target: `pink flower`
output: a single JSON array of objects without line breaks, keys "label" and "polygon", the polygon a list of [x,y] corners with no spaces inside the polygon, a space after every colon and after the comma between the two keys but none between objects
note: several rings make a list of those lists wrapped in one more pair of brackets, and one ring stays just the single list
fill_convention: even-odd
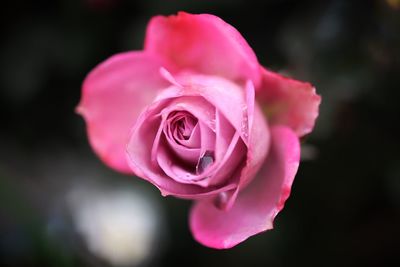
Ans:
[{"label": "pink flower", "polygon": [[260,232],[272,229],[275,216],[282,208],[290,193],[292,183],[299,164],[300,151],[299,138],[311,132],[318,114],[320,99],[312,85],[280,76],[260,66],[253,51],[237,30],[216,16],[205,14],[195,15],[181,12],[174,16],[157,16],[151,20],[147,29],[144,50],[118,54],[105,61],[90,72],[83,84],[82,98],[77,110],[86,120],[90,144],[101,159],[112,168],[125,173],[132,173],[154,184],[164,196],[169,195],[181,198],[196,200],[190,214],[190,227],[195,239],[204,245],[215,248],[229,248]]}]

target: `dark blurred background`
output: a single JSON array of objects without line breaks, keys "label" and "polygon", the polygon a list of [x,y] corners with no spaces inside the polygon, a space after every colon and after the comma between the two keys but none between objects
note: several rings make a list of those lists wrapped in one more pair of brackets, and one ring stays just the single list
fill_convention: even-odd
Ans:
[{"label": "dark blurred background", "polygon": [[[229,0],[182,1],[66,0],[62,1],[5,1],[1,6],[0,80],[0,266],[292,266],[400,266],[400,18],[400,0],[332,1],[263,1]],[[256,52],[262,64],[276,71],[313,83],[323,98],[320,115],[314,132],[303,145],[303,160],[286,207],[277,217],[274,230],[251,238],[231,250],[219,251],[203,247],[192,239],[187,222],[189,202],[161,196],[153,186],[137,178],[118,174],[104,166],[92,152],[87,142],[84,121],[73,112],[80,98],[80,86],[86,74],[97,64],[113,54],[123,51],[141,49],[148,19],[157,14],[172,14],[181,10],[194,13],[211,13],[221,17],[239,30]]]}]

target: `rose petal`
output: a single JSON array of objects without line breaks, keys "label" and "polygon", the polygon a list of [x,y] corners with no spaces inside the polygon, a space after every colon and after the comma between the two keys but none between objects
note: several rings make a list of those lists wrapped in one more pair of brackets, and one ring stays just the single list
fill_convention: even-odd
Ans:
[{"label": "rose petal", "polygon": [[231,175],[237,168],[237,166],[240,162],[245,156],[247,152],[247,148],[244,144],[240,137],[240,133],[236,131],[219,110],[217,110],[216,115],[216,142],[215,159],[216,163],[210,171],[210,177],[199,182],[199,184],[205,187],[211,185],[216,185],[230,179]]},{"label": "rose petal", "polygon": [[190,227],[195,239],[202,244],[209,247],[222,249],[232,247],[243,241],[249,237],[256,234],[273,228],[273,221],[278,212],[282,209],[284,204],[290,193],[292,183],[298,168],[300,152],[299,140],[295,133],[287,127],[282,127],[276,126],[271,129],[272,143],[271,149],[265,164],[255,180],[244,190],[240,192],[235,203],[232,208],[226,211],[216,208],[212,202],[208,200],[198,201],[192,209],[190,217]]},{"label": "rose petal", "polygon": [[246,86],[246,101],[245,118],[243,122],[247,121],[247,125],[243,128],[249,128],[248,145],[245,162],[244,166],[235,170],[238,174],[233,176],[239,176],[237,188],[229,192],[224,192],[224,194],[219,196],[215,201],[216,206],[221,209],[228,210],[232,207],[240,190],[244,189],[252,180],[264,162],[267,155],[270,144],[270,133],[268,129],[267,123],[259,107],[255,102],[254,88],[251,82],[248,82]]},{"label": "rose petal", "polygon": [[[207,126],[215,131],[215,107],[209,103],[206,99],[198,95],[183,95],[179,92],[175,95],[173,94],[164,98],[165,99],[169,98],[173,100],[167,107],[162,110],[162,115],[166,118],[171,112],[178,111],[186,111],[190,113],[201,122],[207,125]],[[163,90],[162,94],[165,94],[165,92],[169,92],[171,87],[170,87],[165,90]],[[157,101],[162,100],[158,95]]]},{"label": "rose petal", "polygon": [[311,132],[314,126],[315,121],[318,116],[321,97],[315,93],[315,89],[311,84],[291,79],[270,71],[266,69],[262,69],[262,82],[256,94],[257,99],[264,109],[268,117],[270,124],[277,124],[289,126],[296,132],[299,137],[303,136]]},{"label": "rose petal", "polygon": [[198,124],[198,120],[192,116],[193,115],[188,112],[181,111],[175,113],[177,114],[169,116],[166,129],[165,129],[169,136],[173,139],[178,143],[181,144],[181,142],[187,141],[192,135],[192,133],[194,129]]},{"label": "rose petal", "polygon": [[216,137],[215,136],[215,132],[206,124],[201,121],[199,121],[199,123],[201,134],[200,133],[201,141],[200,154],[203,155],[206,151],[210,151],[214,152],[215,150],[215,141]]},{"label": "rose petal", "polygon": [[[232,139],[230,144],[227,149],[224,158],[219,162],[217,162],[215,168],[211,169],[210,171],[212,175],[209,178],[202,181],[199,184],[203,186],[216,185],[230,180],[234,176],[233,172],[237,171],[238,166],[242,164],[239,163],[244,161],[246,155],[247,149],[237,132]],[[239,182],[235,181],[237,183]]]},{"label": "rose petal", "polygon": [[189,166],[179,166],[178,164],[183,165],[181,161],[174,160],[174,159],[171,155],[171,151],[168,151],[166,147],[160,147],[157,156],[157,162],[160,167],[169,178],[174,180],[179,183],[188,184],[193,184],[191,181],[197,177],[194,173],[194,168],[189,169]]},{"label": "rose petal", "polygon": [[[200,134],[197,134],[200,139],[200,150],[196,149],[196,150],[187,148],[178,144],[173,140],[167,136],[167,140],[169,144],[173,149],[181,158],[185,158],[190,161],[197,162],[201,154],[206,150],[215,150],[215,135],[216,134],[212,133],[212,140],[210,135],[211,129],[215,130],[215,108],[207,101],[203,97],[199,96],[181,96],[183,97],[173,98],[168,106],[161,111],[161,113],[165,121],[171,112],[180,111],[185,111],[190,112],[193,116],[197,118],[198,122],[198,126],[200,130]],[[195,152],[197,152],[197,157],[193,158]],[[188,153],[185,156],[185,151]]]},{"label": "rose petal", "polygon": [[229,145],[236,131],[235,130],[229,122],[221,113],[218,109],[216,112],[216,149],[215,153],[216,161],[221,161],[224,156],[225,155]]},{"label": "rose petal", "polygon": [[82,95],[81,101],[77,108],[77,112],[83,116],[86,122],[89,140],[93,149],[104,162],[111,167],[119,171],[127,173],[133,173],[126,161],[126,156],[125,149],[128,137],[130,127],[134,124],[138,116],[144,107],[150,103],[157,93],[158,89],[166,87],[169,84],[163,79],[159,73],[159,69],[162,64],[160,60],[143,52],[128,52],[113,56],[93,69],[86,78],[83,84]]},{"label": "rose petal", "polygon": [[[166,175],[162,169],[158,165],[154,164],[154,160],[150,156],[152,147],[159,129],[162,124],[162,116],[160,116],[161,111],[166,107],[170,105],[174,98],[166,98],[152,103],[145,111],[141,113],[132,129],[128,143],[127,150],[127,157],[129,166],[137,172],[141,173],[140,177],[154,184],[161,192],[163,196],[171,195],[182,198],[189,199],[198,199],[207,198],[218,193],[236,188],[236,183],[227,183],[226,185],[217,187],[213,186],[206,188],[200,186],[189,184],[183,184],[175,181]],[[159,156],[159,151],[153,155]],[[169,160],[166,156],[164,160]]]},{"label": "rose petal", "polygon": [[270,144],[270,138],[271,140],[270,131],[268,128],[267,121],[264,116],[259,106],[255,101],[255,96],[254,87],[252,83],[248,80],[246,87],[246,102],[247,122],[249,130],[248,143],[248,150],[245,168],[242,170],[239,187],[241,189],[247,185],[258,171],[263,163],[267,155]]},{"label": "rose petal", "polygon": [[[172,125],[176,119],[181,120],[186,120],[182,117],[184,113],[180,112],[172,116],[169,116],[160,128],[164,128],[163,129],[164,136],[169,146],[178,157],[188,163],[195,164],[200,156],[200,133],[194,134],[191,132],[188,140],[181,139],[179,133],[177,133],[177,127]],[[195,127],[189,125],[190,131],[195,131],[199,132],[198,128],[198,122]],[[181,143],[184,142],[191,144],[198,144],[194,147],[186,146]],[[197,136],[198,140],[194,140],[193,135]],[[172,127],[175,127],[173,131]],[[154,152],[157,153],[157,151]]]},{"label": "rose petal", "polygon": [[194,15],[179,11],[178,15],[165,17],[163,16],[156,16],[151,20],[147,29],[145,43],[145,50],[155,54],[164,58],[168,61],[170,69],[188,69],[206,74],[219,75],[231,80],[239,80],[244,81],[250,79],[257,85],[260,83],[260,72],[257,59],[253,51],[245,40],[236,29],[219,18],[213,15],[205,14]]},{"label": "rose petal", "polygon": [[176,155],[181,159],[187,162],[195,165],[199,158],[201,154],[200,148],[191,148],[185,147],[176,143],[176,142],[167,138],[166,138],[168,144]]},{"label": "rose petal", "polygon": [[239,132],[246,145],[248,145],[248,141],[249,131],[248,127],[243,127],[245,122],[247,126],[248,110],[246,99],[246,93],[244,89],[237,84],[218,76],[203,75],[188,73],[184,73],[175,77],[183,86],[183,88],[174,87],[170,87],[166,90],[162,91],[164,95],[199,95],[203,97],[217,109],[229,122],[236,131]]},{"label": "rose petal", "polygon": [[200,128],[199,123],[197,123],[192,130],[190,137],[186,140],[180,140],[181,145],[182,145],[189,148],[199,148],[201,139],[200,136]]},{"label": "rose petal", "polygon": [[[180,183],[187,184],[197,184],[196,181],[197,180],[207,176],[207,171],[198,176],[196,173],[196,164],[185,164],[185,162],[178,160],[172,156],[170,151],[165,147],[160,146],[158,150],[157,157],[157,162],[166,175],[172,179]],[[207,151],[213,151],[215,147],[215,133],[211,131],[208,127],[201,122],[199,122],[201,130],[201,134],[202,140],[201,149]],[[199,159],[197,157],[196,163]],[[178,150],[173,152],[179,152]]]},{"label": "rose petal", "polygon": [[[241,184],[243,187],[253,178],[255,173],[259,168],[267,152],[269,143],[269,134],[265,119],[258,106],[254,101],[254,87],[251,81],[247,82],[245,90],[232,82],[220,77],[187,73],[183,73],[173,78],[180,86],[171,86],[160,93],[157,97],[158,100],[176,97],[202,96],[210,103],[217,108],[218,112],[228,120],[224,124],[234,128],[236,132],[240,134],[241,138],[249,149],[250,145],[253,152],[248,152],[247,166],[246,171],[240,176]],[[213,179],[207,179],[197,183],[205,188]],[[219,160],[210,171],[210,174],[214,170],[222,166],[223,170],[223,164],[218,164]],[[228,173],[225,169],[220,176]],[[231,203],[235,199],[228,198]],[[222,179],[215,179],[219,183]],[[254,137],[250,142],[250,136]],[[229,194],[234,197],[236,194]]]}]

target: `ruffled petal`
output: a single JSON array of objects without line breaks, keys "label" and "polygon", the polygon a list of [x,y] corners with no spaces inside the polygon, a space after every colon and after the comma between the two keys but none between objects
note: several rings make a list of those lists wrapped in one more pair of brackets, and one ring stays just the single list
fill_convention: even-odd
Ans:
[{"label": "ruffled petal", "polygon": [[251,236],[256,234],[273,228],[273,221],[278,212],[282,209],[284,204],[290,193],[292,183],[298,168],[300,155],[300,150],[299,139],[291,129],[286,127],[276,126],[271,129],[271,147],[266,161],[263,167],[259,172],[257,176],[244,190],[240,192],[235,203],[230,209],[226,211],[216,208],[214,204],[209,200],[202,200],[197,202],[191,210],[190,219],[190,227],[194,237],[197,241],[206,246],[220,249],[233,247]]},{"label": "ruffled petal", "polygon": [[270,124],[286,125],[293,129],[299,137],[303,136],[311,132],[319,113],[319,106],[322,98],[316,94],[315,89],[310,83],[290,79],[265,69],[262,69],[262,82],[256,93],[257,100],[262,106],[269,120]]},{"label": "ruffled petal", "polygon": [[128,140],[129,130],[134,123],[139,115],[146,105],[150,104],[155,96],[161,88],[167,87],[169,83],[161,76],[159,71],[162,64],[161,60],[147,53],[141,52],[129,52],[115,55],[100,64],[91,71],[84,81],[81,101],[77,108],[77,112],[83,116],[86,122],[89,140],[93,149],[104,162],[111,167],[119,171],[126,173],[132,173],[131,168],[127,165],[125,148]]},{"label": "ruffled petal", "polygon": [[245,81],[251,79],[256,86],[260,81],[260,71],[257,59],[253,51],[246,41],[236,29],[219,18],[213,15],[205,14],[189,14],[184,12],[180,12],[176,15],[167,17],[161,16],[156,16],[151,20],[147,29],[145,43],[145,50],[162,57],[168,61],[170,70],[177,69],[181,70],[186,69],[206,74],[215,75],[219,75],[231,80],[238,80]]}]

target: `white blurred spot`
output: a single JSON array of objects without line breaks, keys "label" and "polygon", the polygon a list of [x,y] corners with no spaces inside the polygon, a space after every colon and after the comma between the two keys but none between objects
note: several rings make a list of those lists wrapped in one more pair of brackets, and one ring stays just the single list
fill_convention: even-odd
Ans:
[{"label": "white blurred spot", "polygon": [[138,265],[150,257],[152,252],[152,248],[159,234],[159,209],[151,199],[143,193],[130,190],[98,190],[80,188],[72,190],[68,196],[68,203],[71,209],[73,220],[80,234],[82,234],[90,251],[97,256],[116,266],[127,266]]}]

